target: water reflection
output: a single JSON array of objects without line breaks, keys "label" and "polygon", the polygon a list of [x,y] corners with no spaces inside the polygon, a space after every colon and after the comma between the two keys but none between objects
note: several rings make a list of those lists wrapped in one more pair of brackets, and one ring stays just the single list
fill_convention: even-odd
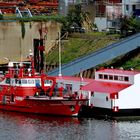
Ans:
[{"label": "water reflection", "polygon": [[88,119],[85,118],[81,119],[75,118],[55,117],[51,117],[35,115],[24,114],[9,112],[2,112],[1,110],[0,115],[0,139],[5,140],[140,140],[140,132],[139,134],[140,126],[140,122],[139,120],[135,121],[116,121],[110,120],[104,121],[106,120]]},{"label": "water reflection", "polygon": [[45,139],[62,139],[65,135],[63,137],[63,134],[65,130],[65,128],[67,128],[70,126],[75,125],[80,123],[78,119],[79,118],[75,118],[53,117],[50,116],[50,117],[35,115],[24,114],[9,112],[0,112],[0,138],[4,139],[8,140],[6,139],[12,140],[10,139],[26,140]]}]

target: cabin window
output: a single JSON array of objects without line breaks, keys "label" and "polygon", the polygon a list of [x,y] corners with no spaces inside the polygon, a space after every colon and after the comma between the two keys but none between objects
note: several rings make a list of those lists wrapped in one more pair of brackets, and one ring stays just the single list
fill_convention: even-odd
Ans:
[{"label": "cabin window", "polygon": [[103,79],[103,75],[101,74],[99,74],[99,79]]},{"label": "cabin window", "polygon": [[68,91],[72,91],[72,84],[66,84],[66,90]]},{"label": "cabin window", "polygon": [[21,80],[17,79],[15,79],[16,84],[21,84]]},{"label": "cabin window", "polygon": [[41,80],[37,79],[36,78],[35,83],[40,83],[40,81]]},{"label": "cabin window", "polygon": [[109,75],[109,80],[113,80],[113,76],[111,75]]},{"label": "cabin window", "polygon": [[52,86],[53,81],[51,80],[45,80],[44,83],[50,86]]},{"label": "cabin window", "polygon": [[21,84],[21,80],[18,80],[18,83]]},{"label": "cabin window", "polygon": [[22,80],[22,84],[27,84],[27,80],[23,79],[25,80]]},{"label": "cabin window", "polygon": [[104,75],[104,79],[108,79],[108,75]]},{"label": "cabin window", "polygon": [[15,84],[15,79],[11,79],[11,84]]},{"label": "cabin window", "polygon": [[44,82],[45,84],[49,84],[53,82],[50,80],[45,80]]},{"label": "cabin window", "polygon": [[40,87],[40,80],[36,79],[35,81],[36,87]]},{"label": "cabin window", "polygon": [[114,80],[118,80],[118,76],[114,76]]},{"label": "cabin window", "polygon": [[34,84],[34,80],[28,80],[29,85],[30,84]]},{"label": "cabin window", "polygon": [[124,77],[124,81],[129,81],[129,77]]},{"label": "cabin window", "polygon": [[10,78],[6,78],[6,84],[10,84]]}]

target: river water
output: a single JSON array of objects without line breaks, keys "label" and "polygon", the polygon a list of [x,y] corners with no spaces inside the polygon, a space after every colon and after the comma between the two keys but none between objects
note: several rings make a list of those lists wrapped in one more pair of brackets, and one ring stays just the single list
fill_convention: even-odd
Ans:
[{"label": "river water", "polygon": [[1,111],[0,114],[0,140],[140,140],[140,120],[132,120],[134,119],[122,121],[97,119],[91,118],[80,118],[82,119],[74,118],[57,117],[33,115],[17,113],[9,112],[5,112]]}]

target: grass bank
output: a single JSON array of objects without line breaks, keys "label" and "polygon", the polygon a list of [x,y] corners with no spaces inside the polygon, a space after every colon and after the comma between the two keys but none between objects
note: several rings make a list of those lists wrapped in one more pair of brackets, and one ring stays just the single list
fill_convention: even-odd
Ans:
[{"label": "grass bank", "polygon": [[[78,33],[74,33],[69,36],[67,40],[62,40],[61,42],[62,54],[62,64],[67,63],[77,58],[88,54],[98,50],[102,48],[107,46],[108,45],[118,41],[120,36],[118,35],[106,35],[106,33],[95,32],[92,32],[88,33],[81,33],[83,34]],[[58,51],[58,45],[54,50],[47,55],[46,59],[47,63],[58,63]]]},{"label": "grass bank", "polygon": [[[81,34],[75,33],[69,36],[67,40],[62,40],[62,46],[61,44],[62,50],[62,64],[67,63],[77,58],[88,54],[98,50],[106,46],[115,42],[119,41],[120,37],[119,35],[107,35],[106,33],[92,32],[90,33]],[[112,66],[112,64],[114,68],[118,68],[122,67],[125,69],[130,69],[132,68],[136,70],[140,70],[140,54],[139,52],[140,50],[136,50],[136,51],[130,53],[124,56],[119,57],[104,64],[99,65],[105,67]],[[47,63],[57,63],[58,65],[58,47],[56,47],[53,51],[48,54],[46,58]]]}]

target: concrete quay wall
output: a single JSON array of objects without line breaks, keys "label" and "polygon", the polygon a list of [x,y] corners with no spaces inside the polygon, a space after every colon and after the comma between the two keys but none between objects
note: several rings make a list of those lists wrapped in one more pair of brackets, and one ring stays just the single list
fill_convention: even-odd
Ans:
[{"label": "concrete quay wall", "polygon": [[[27,60],[27,56],[29,53],[30,48],[33,52],[34,48],[34,39],[40,39],[41,37],[44,39],[45,51],[47,53],[55,43],[57,38],[58,38],[58,32],[59,32],[61,27],[60,23],[54,22],[56,21],[40,22],[24,22],[22,25],[21,22],[9,21],[3,21],[5,22],[0,22],[0,64],[7,63],[8,60],[13,61],[18,61],[23,60],[21,61]],[[42,32],[40,35],[40,31]]]}]

